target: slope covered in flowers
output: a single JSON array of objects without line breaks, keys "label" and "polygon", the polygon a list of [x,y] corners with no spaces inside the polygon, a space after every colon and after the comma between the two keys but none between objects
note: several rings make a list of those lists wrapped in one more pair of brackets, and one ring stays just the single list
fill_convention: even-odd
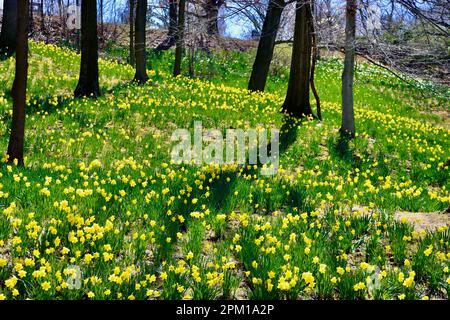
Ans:
[{"label": "slope covered in flowers", "polygon": [[[418,231],[407,221],[393,219],[396,211],[426,212],[443,211],[449,206],[449,167],[443,165],[450,157],[449,129],[428,109],[404,104],[388,105],[382,103],[406,95],[387,74],[364,65],[360,68],[356,110],[358,137],[348,145],[340,143],[338,132],[340,117],[335,61],[321,62],[318,76],[319,86],[323,91],[323,123],[311,120],[291,124],[288,129],[296,138],[282,154],[279,174],[272,177],[260,175],[258,168],[229,165],[194,166],[173,164],[170,160],[171,134],[177,128],[193,128],[193,120],[201,120],[205,128],[243,128],[284,127],[279,108],[283,101],[282,89],[262,94],[251,94],[240,88],[239,79],[231,77],[227,83],[235,82],[235,86],[181,77],[174,80],[162,70],[150,71],[151,82],[142,88],[128,83],[134,71],[128,66],[102,60],[100,64],[101,85],[106,94],[97,100],[70,98],[76,83],[79,57],[73,52],[56,47],[32,43],[26,140],[26,168],[20,168],[2,163],[0,170],[0,299],[220,299],[298,299],[335,298],[400,299],[447,298],[450,287],[449,229],[445,224],[428,231]],[[14,60],[0,61],[0,150],[6,150],[11,114],[10,88]],[[371,78],[374,74],[386,78],[374,88]],[[279,78],[272,77],[269,87],[285,85]],[[448,106],[432,103],[447,111]]]}]

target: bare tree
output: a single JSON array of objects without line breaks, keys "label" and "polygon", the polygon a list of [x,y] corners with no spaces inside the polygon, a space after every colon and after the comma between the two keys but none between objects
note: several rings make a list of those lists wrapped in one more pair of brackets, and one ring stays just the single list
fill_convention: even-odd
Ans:
[{"label": "bare tree", "polygon": [[97,8],[96,1],[86,0],[82,0],[81,7],[81,57],[80,74],[78,84],[75,90],[75,97],[87,96],[85,97],[92,96],[97,97],[101,94],[99,84],[98,53],[97,15]]},{"label": "bare tree", "polygon": [[[450,56],[448,50],[448,31],[450,11],[450,6],[447,1],[443,0],[412,1],[408,0],[389,0],[377,5],[368,0],[363,0],[358,11],[362,17],[362,25],[357,34],[358,38],[357,54],[362,56],[374,62],[383,64],[390,72],[405,80],[405,76],[399,76],[400,73],[407,74],[415,77],[426,78],[440,82],[449,83],[450,65]],[[373,15],[371,8],[377,7],[379,14],[379,26],[375,31],[371,30],[370,16]]]},{"label": "bare tree", "polygon": [[61,38],[66,38],[67,34],[66,29],[67,31],[65,20],[65,14],[64,5],[62,0],[58,0],[58,14],[60,19],[61,27]]},{"label": "bare tree", "polygon": [[345,53],[344,68],[342,76],[342,119],[341,134],[351,138],[355,136],[354,102],[353,92],[354,70],[355,58],[356,24],[357,0],[347,0],[346,11],[346,25],[345,32],[346,36],[345,47]]},{"label": "bare tree", "polygon": [[100,16],[100,33],[102,40],[104,36],[104,0],[100,0],[99,2]]},{"label": "bare tree", "polygon": [[[78,30],[77,28],[76,35],[76,42],[77,50],[80,51],[81,51],[81,30]],[[76,6],[79,7],[80,5],[80,1],[82,0],[76,0]]]},{"label": "bare tree", "polygon": [[203,0],[202,5],[205,12],[206,21],[207,25],[207,31],[208,35],[213,36],[218,35],[219,33],[219,27],[218,23],[219,11],[221,7],[225,4],[225,0]]},{"label": "bare tree", "polygon": [[450,21],[449,17],[450,11],[450,6],[447,0],[405,0],[397,0],[397,2],[407,8],[410,12],[419,17],[426,20],[434,26],[438,30],[443,34],[449,36]]},{"label": "bare tree", "polygon": [[146,63],[146,22],[147,4],[147,0],[137,0],[136,10],[135,33],[135,44],[136,66],[136,71],[134,79],[137,83],[142,84],[146,83],[149,78],[147,74]]},{"label": "bare tree", "polygon": [[32,35],[34,31],[34,18],[33,13],[34,15],[33,1],[29,1],[29,17],[28,28],[28,32]]},{"label": "bare tree", "polygon": [[4,0],[3,5],[3,11],[2,26],[0,36],[0,55],[4,55],[11,56],[15,51],[16,36],[17,24],[17,15],[18,5],[17,0]]},{"label": "bare tree", "polygon": [[40,10],[41,26],[41,30],[44,34],[45,32],[45,21],[44,4],[44,0],[41,0],[40,3]]},{"label": "bare tree", "polygon": [[164,41],[157,46],[156,51],[166,50],[170,48],[176,43],[176,39],[178,26],[178,4],[179,1],[175,0],[168,0],[169,4],[168,5],[168,32],[167,36]]},{"label": "bare tree", "polygon": [[129,0],[129,24],[130,28],[129,35],[130,42],[129,47],[130,55],[129,62],[131,66],[135,67],[136,62],[135,61],[135,45],[134,40],[135,34],[134,30],[135,18],[135,8],[136,0]]},{"label": "bare tree", "polygon": [[296,11],[294,37],[291,65],[287,92],[285,101],[282,107],[284,112],[292,116],[299,117],[307,116],[312,114],[310,103],[310,95],[309,91],[311,64],[311,38],[310,25],[311,21],[310,4],[310,0],[297,0],[296,5]]},{"label": "bare tree", "polygon": [[248,86],[248,90],[253,91],[264,91],[271,62],[273,55],[274,48],[281,17],[285,4],[285,0],[270,0],[268,6],[258,46],[257,52],[253,66]]},{"label": "bare tree", "polygon": [[225,19],[237,17],[241,20],[244,19],[248,20],[247,24],[252,28],[250,33],[250,37],[256,33],[260,35],[262,34],[262,30],[266,15],[267,15],[268,1],[270,4],[270,0],[229,0],[226,4],[226,10]]},{"label": "bare tree", "polygon": [[[448,84],[450,80],[450,58],[448,50],[448,31],[450,11],[450,7],[447,0],[386,0],[382,1],[368,0],[359,0],[358,5],[356,24],[356,37],[357,41],[356,54],[364,58],[371,63],[378,64],[409,85],[413,85],[405,75],[427,79]],[[331,51],[344,51],[345,45],[345,2],[332,0],[317,0],[315,16],[317,44],[319,48],[325,48]]]},{"label": "bare tree", "polygon": [[16,44],[16,58],[15,77],[12,88],[13,106],[12,124],[10,136],[7,153],[9,162],[17,161],[18,165],[24,165],[23,156],[25,125],[25,114],[26,94],[28,67],[28,30],[29,8],[29,0],[18,0]]},{"label": "bare tree", "polygon": [[184,0],[180,0],[179,2],[178,25],[176,36],[176,44],[175,59],[173,76],[177,76],[181,74],[181,66],[183,50],[185,21],[185,13],[186,1]]},{"label": "bare tree", "polygon": [[310,84],[311,90],[315,98],[316,104],[317,118],[322,121],[321,109],[321,105],[320,98],[315,85],[315,71],[317,62],[320,57],[320,52],[317,43],[316,22],[317,24],[316,13],[316,0],[311,0],[310,13],[310,17],[311,21],[310,25],[310,29],[312,44],[312,59],[310,77]]}]

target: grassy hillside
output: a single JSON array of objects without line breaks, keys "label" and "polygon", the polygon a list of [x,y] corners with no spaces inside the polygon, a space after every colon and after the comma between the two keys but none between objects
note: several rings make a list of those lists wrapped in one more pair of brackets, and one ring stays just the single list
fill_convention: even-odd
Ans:
[{"label": "grassy hillside", "polygon": [[[448,90],[414,80],[414,86],[406,85],[386,71],[358,62],[356,86],[356,116],[358,137],[347,145],[339,141],[341,62],[337,58],[321,60],[317,70],[317,85],[323,101],[323,121],[307,120],[288,126],[292,139],[285,144],[279,174],[272,177],[261,175],[257,167],[176,165],[170,162],[171,134],[177,128],[193,128],[193,120],[201,120],[205,128],[287,128],[280,111],[289,71],[280,61],[286,58],[285,48],[280,49],[268,86],[268,93],[248,93],[245,88],[252,61],[251,54],[232,52],[196,57],[197,79],[170,77],[172,52],[150,58],[151,82],[142,88],[128,82],[134,74],[131,67],[108,60],[100,61],[100,83],[105,95],[97,100],[71,98],[78,76],[79,56],[68,50],[31,42],[25,169],[3,164],[0,168],[0,298],[9,299],[89,298],[94,299],[149,299],[285,298],[398,299],[447,298],[450,287],[449,216],[443,214],[427,229],[412,225],[403,212],[414,212],[426,221],[426,213],[446,210],[450,201],[449,167],[443,165],[450,157]],[[0,150],[6,150],[12,107],[9,89],[12,83],[14,59],[0,62]],[[111,58],[125,54],[120,52],[109,52]],[[82,282],[73,281],[80,271]],[[439,92],[426,95],[431,90]]]}]

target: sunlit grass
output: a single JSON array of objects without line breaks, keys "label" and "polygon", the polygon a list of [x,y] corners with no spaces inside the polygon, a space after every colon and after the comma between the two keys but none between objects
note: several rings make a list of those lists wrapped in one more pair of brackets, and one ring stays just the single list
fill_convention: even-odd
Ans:
[{"label": "sunlit grass", "polygon": [[[395,220],[393,213],[399,210],[419,212],[443,211],[449,204],[449,168],[442,165],[450,158],[449,130],[435,112],[449,112],[443,98],[421,99],[418,89],[406,87],[385,72],[366,65],[359,65],[356,87],[356,112],[358,137],[347,145],[339,141],[339,59],[323,60],[318,66],[317,84],[323,99],[323,122],[306,120],[296,125],[296,141],[282,154],[280,172],[270,178],[251,167],[174,165],[170,162],[171,134],[177,128],[193,128],[193,120],[201,120],[205,128],[229,128],[282,127],[283,117],[279,114],[286,78],[273,73],[268,85],[268,94],[250,94],[244,88],[252,57],[232,52],[197,61],[200,79],[170,78],[170,53],[158,58],[152,57],[151,83],[141,87],[129,83],[134,71],[128,66],[109,61],[100,62],[101,85],[106,94],[97,100],[71,98],[77,80],[79,56],[68,50],[32,43],[28,95],[30,99],[27,119],[25,168],[2,164],[0,174],[0,299],[154,299],[212,299],[223,298],[282,299],[286,298],[399,299],[449,298],[449,230],[445,224],[430,232],[416,230],[406,221]],[[0,115],[0,150],[6,150],[11,113],[11,101],[8,91],[12,82],[13,58],[0,63]],[[81,270],[81,285],[73,287],[73,278]]]}]

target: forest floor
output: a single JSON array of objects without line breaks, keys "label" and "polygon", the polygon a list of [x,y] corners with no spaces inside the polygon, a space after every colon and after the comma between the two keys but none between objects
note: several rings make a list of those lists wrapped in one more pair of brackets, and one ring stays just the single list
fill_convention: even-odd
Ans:
[{"label": "forest floor", "polygon": [[[276,53],[266,93],[250,93],[245,89],[252,62],[252,52],[223,51],[212,55],[200,54],[195,59],[196,77],[171,78],[173,51],[149,55],[150,81],[145,87],[129,83],[135,73],[130,66],[109,60],[100,60],[100,82],[104,95],[97,100],[72,98],[78,75],[79,55],[68,49],[31,42],[26,133],[25,168],[2,163],[0,169],[0,299],[326,299],[448,299],[450,287],[450,235],[447,209],[450,202],[449,167],[444,165],[450,157],[448,88],[422,81],[406,84],[384,70],[362,63],[357,66],[355,89],[357,137],[348,143],[339,139],[341,59],[329,57],[320,61],[317,68],[317,87],[322,99],[323,121],[308,119],[297,121],[283,118],[279,111],[283,100],[289,71],[284,50]],[[178,165],[171,162],[172,134],[177,127],[192,130],[194,121],[202,121],[203,128],[280,128],[288,121],[287,131],[292,139],[284,141],[278,175],[264,176],[259,168],[230,165]],[[14,61],[12,57],[0,63],[0,150],[6,150],[12,107],[10,92],[14,74]],[[125,49],[113,48],[105,55],[114,59],[127,56]],[[415,214],[434,224],[414,225]]]}]

